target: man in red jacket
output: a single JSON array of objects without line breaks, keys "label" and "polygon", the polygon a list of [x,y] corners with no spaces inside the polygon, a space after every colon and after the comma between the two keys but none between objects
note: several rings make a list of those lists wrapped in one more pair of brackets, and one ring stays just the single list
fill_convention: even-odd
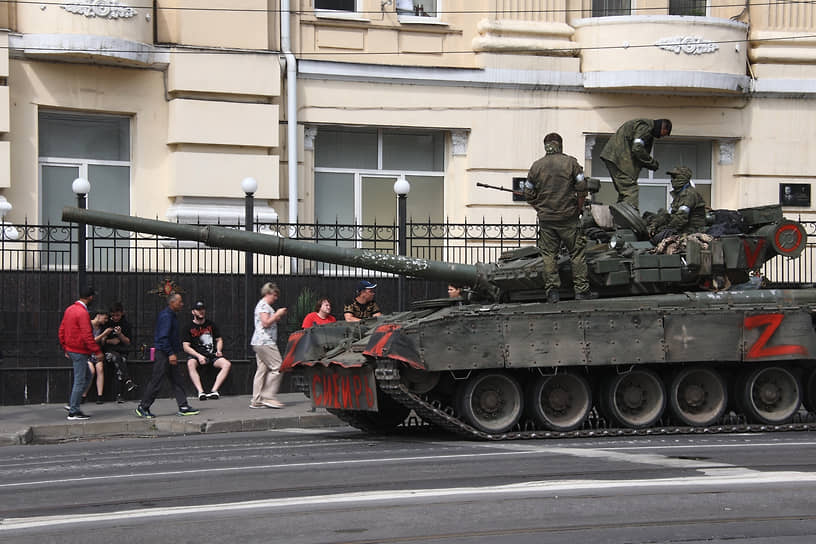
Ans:
[{"label": "man in red jacket", "polygon": [[86,287],[80,294],[80,298],[65,310],[63,318],[59,328],[59,342],[67,357],[71,359],[73,366],[73,385],[70,397],[69,406],[68,420],[84,420],[90,418],[80,410],[80,403],[82,394],[92,377],[88,364],[89,356],[94,353],[99,361],[103,360],[103,355],[99,346],[95,341],[92,330],[88,306],[94,300],[95,292],[92,288]]}]

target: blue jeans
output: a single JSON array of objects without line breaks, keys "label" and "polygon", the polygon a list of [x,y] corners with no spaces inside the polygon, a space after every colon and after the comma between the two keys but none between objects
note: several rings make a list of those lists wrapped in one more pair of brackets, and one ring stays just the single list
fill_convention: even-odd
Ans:
[{"label": "blue jeans", "polygon": [[73,384],[69,404],[70,408],[69,413],[74,413],[80,411],[80,404],[82,395],[92,378],[92,375],[88,366],[89,355],[70,352],[67,352],[73,364]]}]

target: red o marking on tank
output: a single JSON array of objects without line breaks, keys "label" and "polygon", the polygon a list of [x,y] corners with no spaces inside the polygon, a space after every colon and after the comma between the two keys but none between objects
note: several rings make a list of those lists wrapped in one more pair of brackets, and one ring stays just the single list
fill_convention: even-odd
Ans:
[{"label": "red o marking on tank", "polygon": [[744,317],[744,329],[751,329],[766,326],[759,337],[752,345],[744,357],[747,359],[752,359],[784,355],[807,355],[806,349],[800,345],[783,345],[767,347],[765,346],[784,320],[784,314],[763,314]]},{"label": "red o marking on tank", "polygon": [[[797,225],[791,224],[787,224],[777,228],[775,235],[775,242],[779,251],[786,253],[792,252],[799,248],[802,241],[802,234]],[[780,240],[782,235],[791,230],[796,232],[796,242],[793,246],[788,248],[784,247]]]}]

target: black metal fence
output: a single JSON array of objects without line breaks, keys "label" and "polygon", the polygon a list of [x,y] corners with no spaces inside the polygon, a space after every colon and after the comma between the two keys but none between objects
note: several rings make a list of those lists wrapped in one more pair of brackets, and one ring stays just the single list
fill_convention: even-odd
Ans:
[{"label": "black metal fence", "polygon": [[[209,248],[197,243],[95,227],[87,227],[86,278],[98,291],[96,306],[105,308],[115,301],[121,301],[135,329],[133,360],[144,356],[141,348],[151,346],[155,315],[165,306],[165,295],[172,289],[181,290],[188,305],[201,298],[208,303],[209,316],[219,324],[225,339],[226,351],[233,359],[250,360],[249,340],[251,323],[247,318],[247,303],[258,299],[260,287],[267,281],[276,281],[283,291],[279,305],[289,307],[289,316],[280,333],[282,348],[289,330],[296,330],[318,294],[331,297],[334,315],[341,317],[343,304],[353,296],[355,283],[363,277],[378,282],[378,301],[386,312],[397,310],[397,278],[390,274],[301,259],[256,254],[247,293],[243,251]],[[0,351],[5,355],[0,370],[9,379],[11,369],[70,368],[59,349],[56,333],[64,308],[77,298],[78,261],[77,225],[0,225]],[[496,261],[502,252],[536,242],[536,224],[491,222],[452,223],[408,222],[406,254],[427,259],[468,264]],[[255,230],[270,235],[292,237],[314,244],[362,248],[397,254],[397,225],[255,224]],[[772,281],[788,283],[812,283],[816,277],[816,223],[804,223],[808,234],[808,248],[798,261],[771,260],[763,270]],[[446,296],[444,282],[409,279],[406,283],[408,300]],[[19,389],[28,378],[17,377],[0,384],[0,405],[19,402]],[[37,393],[22,400],[29,402],[39,402]],[[190,317],[183,311],[182,322]],[[240,225],[226,225],[240,230]],[[48,382],[40,387],[49,390]]]},{"label": "black metal fence", "polygon": [[[353,293],[354,283],[362,277],[380,282],[379,303],[387,310],[396,310],[397,295],[394,275],[334,264],[255,253],[249,294],[245,292],[244,251],[212,248],[198,243],[90,226],[86,230],[85,278],[98,290],[97,305],[104,308],[114,301],[122,301],[129,316],[137,325],[140,344],[151,345],[150,330],[155,313],[164,305],[164,298],[171,289],[180,290],[189,300],[204,299],[210,304],[212,317],[223,323],[225,339],[232,352],[246,355],[247,337],[244,315],[248,296],[254,303],[262,283],[275,280],[284,291],[280,303],[292,307],[297,301],[306,304],[317,294],[329,294],[339,317],[342,303]],[[7,366],[52,364],[57,355],[54,333],[64,307],[76,298],[79,269],[78,225],[23,225],[0,224],[0,278],[3,296],[0,300],[0,317],[4,332],[0,342]],[[428,259],[461,263],[495,261],[503,251],[535,243],[536,225],[518,223],[445,223],[411,222],[407,229],[407,255]],[[390,254],[398,253],[397,225],[255,224],[255,230],[273,237],[282,236],[320,245],[363,248]],[[444,296],[446,286],[426,281],[408,281],[408,298]],[[242,229],[242,225],[222,225],[229,228]],[[290,322],[303,312],[296,312]]]}]

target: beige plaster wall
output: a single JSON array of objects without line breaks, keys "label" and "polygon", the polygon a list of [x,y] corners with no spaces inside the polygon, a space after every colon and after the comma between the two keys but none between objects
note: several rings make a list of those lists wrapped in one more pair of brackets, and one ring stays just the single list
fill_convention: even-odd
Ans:
[{"label": "beige plaster wall", "polygon": [[105,36],[145,43],[153,43],[152,7],[140,7],[151,3],[127,1],[121,4],[135,8],[135,16],[111,19],[107,17],[87,17],[82,14],[69,12],[60,6],[71,3],[58,0],[45,0],[36,2],[9,3],[10,9],[15,10],[15,31],[26,34],[69,34]]},{"label": "beige plaster wall", "polygon": [[326,61],[328,53],[334,61],[395,65],[466,67],[476,67],[476,57],[472,54],[461,54],[472,51],[471,42],[478,34],[477,25],[491,8],[491,0],[443,0],[441,18],[400,18],[396,12],[396,1],[384,6],[380,0],[361,0],[361,13],[350,17],[323,12],[314,12],[312,0],[296,0],[291,3],[296,14],[292,21],[293,33],[293,46],[299,57]]},{"label": "beige plaster wall", "polygon": [[8,86],[0,86],[0,133],[8,132],[10,128],[9,101],[10,92]]},{"label": "beige plaster wall", "polygon": [[[590,165],[585,156],[586,135],[613,133],[621,123],[636,117],[669,117],[674,123],[673,137],[711,139],[714,180],[714,207],[740,208],[778,202],[778,182],[816,177],[816,156],[808,152],[808,136],[816,122],[816,102],[789,100],[772,101],[737,97],[646,95],[534,90],[411,86],[407,85],[362,85],[351,82],[305,80],[301,82],[302,123],[413,127],[468,131],[467,156],[447,155],[444,215],[455,221],[485,219],[489,221],[534,221],[534,213],[525,203],[513,203],[510,194],[475,187],[477,181],[507,186],[513,176],[525,176],[531,163],[543,154],[542,136],[552,130],[562,133],[566,153],[576,156],[581,164]],[[735,163],[721,165],[718,141],[735,142]],[[607,177],[606,171],[591,174]],[[311,187],[311,178],[306,185],[307,193]]]},{"label": "beige plaster wall", "polygon": [[132,148],[131,193],[131,209],[133,214],[145,217],[163,216],[169,202],[166,196],[167,164],[167,105],[164,99],[163,73],[156,71],[12,60],[10,67],[11,93],[11,126],[10,135],[13,151],[11,158],[11,185],[4,193],[14,207],[10,215],[12,221],[21,221],[25,218],[32,222],[39,221],[39,186],[37,141],[38,111],[41,107],[132,115],[131,134]]},{"label": "beige plaster wall", "polygon": [[[278,9],[278,2],[266,0],[197,0],[193,4],[188,0],[160,0],[158,4],[157,21],[157,41],[161,43],[182,44],[192,46],[206,46],[247,49],[275,49],[279,47],[271,41],[276,32],[269,32],[279,25],[276,13]],[[193,7],[202,9],[188,9]]]},{"label": "beige plaster wall", "polygon": [[263,154],[249,154],[237,149],[230,149],[219,146],[219,149],[193,148],[173,152],[169,158],[168,181],[164,190],[168,196],[198,195],[213,198],[243,198],[243,193],[240,188],[240,181],[246,177],[254,177],[258,182],[258,189],[254,196],[260,199],[275,199],[279,197],[279,185],[277,181],[279,173],[279,156]]},{"label": "beige plaster wall", "polygon": [[6,188],[10,187],[11,175],[10,161],[11,157],[11,144],[7,141],[0,141],[0,188]]},{"label": "beige plaster wall", "polygon": [[8,36],[8,33],[0,30],[0,77],[7,77],[9,73]]},{"label": "beige plaster wall", "polygon": [[235,55],[201,52],[195,53],[177,49],[172,56],[172,61],[168,68],[167,79],[168,93],[214,93],[236,95],[243,95],[249,97],[278,97],[281,91],[281,70],[279,58],[274,54],[249,54]]},{"label": "beige plaster wall", "polygon": [[209,144],[266,147],[276,147],[278,143],[277,125],[278,121],[278,106],[271,104],[250,104],[209,100],[197,100],[175,99],[169,102],[169,117],[166,141],[171,144],[182,143]]}]

